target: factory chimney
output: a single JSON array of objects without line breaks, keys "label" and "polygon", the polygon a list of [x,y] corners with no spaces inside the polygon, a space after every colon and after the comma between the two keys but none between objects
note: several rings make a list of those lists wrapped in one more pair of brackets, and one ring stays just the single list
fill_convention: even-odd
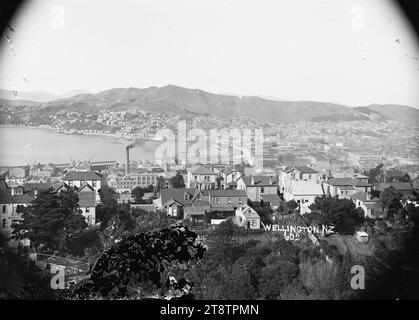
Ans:
[{"label": "factory chimney", "polygon": [[129,151],[130,147],[128,145],[126,148],[126,174],[129,174]]}]

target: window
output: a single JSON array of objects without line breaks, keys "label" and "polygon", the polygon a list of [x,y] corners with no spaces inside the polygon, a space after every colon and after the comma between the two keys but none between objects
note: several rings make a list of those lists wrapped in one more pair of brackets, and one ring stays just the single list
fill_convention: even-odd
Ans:
[{"label": "window", "polygon": [[220,198],[218,196],[216,199],[216,203],[219,204],[220,204]]},{"label": "window", "polygon": [[231,198],[228,198],[227,203],[230,204],[231,204]]},{"label": "window", "polygon": [[243,203],[243,199],[241,198],[239,198],[239,204],[242,204]]},{"label": "window", "polygon": [[91,212],[90,211],[89,207],[88,209],[87,207],[85,211],[87,212],[85,213],[87,213]]},{"label": "window", "polygon": [[97,182],[93,180],[92,183],[92,187],[96,187],[97,185],[96,184]]},{"label": "window", "polygon": [[6,213],[6,207],[7,209],[6,205],[3,205],[2,209],[2,213]]},{"label": "window", "polygon": [[265,192],[264,187],[261,187],[261,193],[264,193]]},{"label": "window", "polygon": [[194,180],[197,180],[198,178],[198,176],[196,174],[194,177]]},{"label": "window", "polygon": [[6,219],[3,219],[2,223],[2,227],[5,228],[6,226]]}]

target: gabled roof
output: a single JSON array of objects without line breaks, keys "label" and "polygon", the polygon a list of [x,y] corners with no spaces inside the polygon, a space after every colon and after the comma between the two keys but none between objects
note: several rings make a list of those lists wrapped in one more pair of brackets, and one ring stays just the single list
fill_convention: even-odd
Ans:
[{"label": "gabled roof", "polygon": [[216,175],[218,174],[214,172],[207,168],[203,166],[195,166],[188,168],[187,171],[192,174],[205,175]]},{"label": "gabled roof", "polygon": [[261,199],[266,202],[268,202],[272,205],[275,206],[279,206],[282,201],[280,197],[276,194],[263,194],[262,196],[261,194]]},{"label": "gabled roof", "polygon": [[212,197],[247,197],[247,195],[245,191],[243,190],[236,190],[224,189],[222,190],[209,190],[209,195]]},{"label": "gabled roof", "polygon": [[248,219],[257,219],[261,217],[259,215],[252,207],[248,206],[244,206],[241,211],[247,220]]},{"label": "gabled roof", "polygon": [[327,182],[328,184],[336,186],[353,186],[357,183],[356,182],[354,179],[350,178],[330,178]]},{"label": "gabled roof", "polygon": [[[96,205],[96,195],[94,191],[89,185],[85,185],[79,189],[78,195],[79,201],[78,203],[80,207],[95,207]],[[86,188],[93,192],[80,192],[81,189],[85,189]]]},{"label": "gabled roof", "polygon": [[319,172],[309,167],[305,166],[300,166],[302,167],[296,167],[294,168],[302,173],[304,173],[315,174]]},{"label": "gabled roof", "polygon": [[90,191],[95,192],[94,188],[87,183],[84,183],[78,190],[78,192],[83,191],[81,190],[88,189]]},{"label": "gabled roof", "polygon": [[367,193],[365,192],[358,192],[350,196],[350,198],[358,200],[364,202],[375,202],[379,201],[379,198],[376,198],[376,197],[369,200],[367,200]]},{"label": "gabled roof", "polygon": [[[278,181],[276,176],[270,177],[268,176],[253,176],[254,182],[253,186],[251,183],[252,181],[252,176],[246,176],[239,178],[242,179],[247,187],[257,187],[270,186],[274,186],[278,184]],[[269,181],[271,177],[271,184],[270,185]]]},{"label": "gabled roof", "polygon": [[17,195],[12,195],[9,193],[2,190],[1,192],[0,190],[0,204],[29,204],[34,198],[27,194]]},{"label": "gabled roof", "polygon": [[[161,189],[160,192],[160,196],[162,200],[162,205],[164,205],[170,201],[171,200],[173,200],[183,205],[190,205],[191,201],[196,189],[192,188],[185,189],[183,188],[169,188],[167,189]],[[188,194],[189,198],[188,200],[185,200],[185,194]]]},{"label": "gabled roof", "polygon": [[88,181],[95,180],[101,180],[101,176],[95,172],[91,171],[84,172],[78,171],[72,171],[65,175],[63,179],[65,181],[80,181],[85,180],[83,181],[90,180]]}]

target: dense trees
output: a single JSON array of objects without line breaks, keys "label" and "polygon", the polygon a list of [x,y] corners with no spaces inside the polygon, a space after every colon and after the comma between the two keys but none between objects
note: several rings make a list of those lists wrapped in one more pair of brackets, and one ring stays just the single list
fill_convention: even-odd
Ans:
[{"label": "dense trees", "polygon": [[49,190],[41,192],[38,195],[26,209],[23,209],[23,221],[14,225],[14,234],[19,238],[26,237],[30,239],[37,249],[41,249],[44,251],[57,251],[66,252],[69,241],[88,226],[78,207],[78,197],[74,190],[71,189],[67,191],[65,190],[59,193],[53,193]]},{"label": "dense trees", "polygon": [[189,291],[193,284],[184,278],[176,279],[174,275],[178,269],[188,269],[193,261],[202,259],[205,249],[201,244],[195,244],[196,234],[181,226],[173,226],[162,230],[143,233],[128,237],[102,254],[95,265],[89,280],[70,291],[65,293],[66,298],[84,299],[91,298],[157,298],[190,296]]},{"label": "dense trees", "polygon": [[176,175],[170,179],[170,185],[174,188],[184,188],[185,186],[184,178],[183,177],[180,173],[181,172],[177,171]]},{"label": "dense trees", "polygon": [[154,189],[152,185],[148,186],[150,187],[144,188],[143,188],[139,186],[135,187],[131,192],[131,196],[134,198],[136,203],[144,203],[144,202],[143,198],[145,193],[155,191],[152,189]]},{"label": "dense trees", "polygon": [[356,208],[353,202],[348,199],[340,199],[336,197],[329,197],[323,196],[316,198],[314,203],[309,207],[312,212],[305,215],[306,220],[312,223],[316,223],[320,225],[331,225],[335,226],[334,232],[335,231],[341,234],[354,234],[356,228],[360,226],[364,220],[364,211],[360,208]]}]

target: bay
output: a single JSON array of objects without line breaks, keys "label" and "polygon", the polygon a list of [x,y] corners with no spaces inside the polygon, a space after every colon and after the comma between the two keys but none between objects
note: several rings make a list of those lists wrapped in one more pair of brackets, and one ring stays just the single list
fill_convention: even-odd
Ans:
[{"label": "bay", "polygon": [[[73,160],[77,161],[81,160],[86,161],[116,161],[120,163],[125,163],[125,146],[132,142],[123,139],[114,137],[97,135],[72,135],[59,133],[53,129],[18,127],[0,127],[0,165],[5,166],[16,166],[38,163],[69,163]],[[136,147],[130,150],[130,160],[143,160],[154,161],[154,155],[157,142],[147,142]]]}]

